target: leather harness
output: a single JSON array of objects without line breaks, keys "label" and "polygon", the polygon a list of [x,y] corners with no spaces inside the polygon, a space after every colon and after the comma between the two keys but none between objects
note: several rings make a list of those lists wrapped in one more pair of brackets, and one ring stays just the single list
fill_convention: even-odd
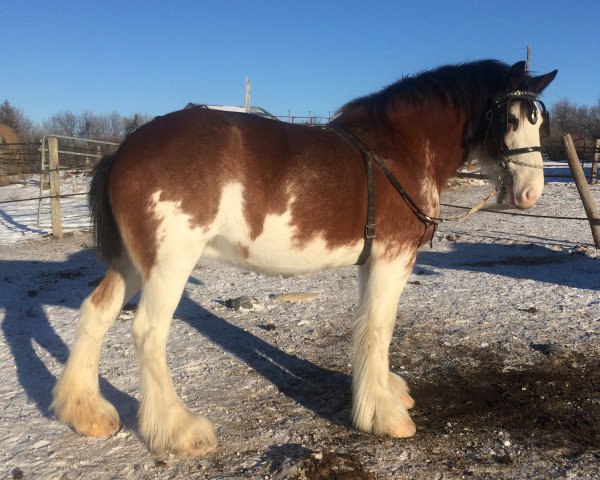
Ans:
[{"label": "leather harness", "polygon": [[363,249],[355,265],[363,265],[367,260],[370,255],[373,241],[376,235],[375,214],[375,196],[373,182],[373,171],[372,164],[375,163],[399,194],[419,221],[424,225],[425,229],[422,239],[425,235],[429,227],[433,225],[434,233],[440,219],[431,217],[423,212],[409,195],[387,166],[373,151],[367,150],[361,142],[352,134],[337,124],[329,124],[325,128],[334,131],[343,137],[355,147],[360,153],[364,159],[365,165],[367,184],[367,218],[364,233],[364,244]]}]

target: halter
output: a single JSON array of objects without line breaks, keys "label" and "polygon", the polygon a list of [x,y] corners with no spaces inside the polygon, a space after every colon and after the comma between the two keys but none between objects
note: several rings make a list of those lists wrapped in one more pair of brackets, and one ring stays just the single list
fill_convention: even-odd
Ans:
[{"label": "halter", "polygon": [[492,123],[494,115],[498,110],[501,117],[500,123],[506,125],[505,129],[499,132],[499,138],[501,158],[497,161],[503,172],[508,172],[510,163],[532,168],[543,169],[543,165],[536,165],[512,158],[512,156],[528,153],[539,152],[543,158],[547,158],[547,154],[542,146],[532,146],[513,149],[509,149],[504,140],[504,135],[508,129],[508,113],[509,103],[513,100],[523,100],[527,103],[528,111],[527,119],[534,126],[537,122],[539,117],[538,110],[538,104],[541,108],[542,124],[540,128],[540,138],[549,136],[550,123],[549,114],[543,102],[537,100],[537,94],[530,91],[517,90],[512,92],[499,95],[493,100],[492,105],[484,117],[489,121],[484,140],[485,145]]}]

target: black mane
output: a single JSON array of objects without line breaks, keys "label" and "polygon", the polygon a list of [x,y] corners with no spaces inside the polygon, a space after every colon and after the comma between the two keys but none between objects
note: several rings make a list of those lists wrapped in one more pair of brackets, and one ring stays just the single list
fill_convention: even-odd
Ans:
[{"label": "black mane", "polygon": [[358,98],[348,103],[338,111],[340,117],[359,111],[364,115],[382,120],[387,120],[390,108],[399,104],[420,104],[434,101],[442,106],[450,106],[464,111],[471,115],[478,114],[488,107],[490,98],[503,91],[510,66],[497,60],[483,60],[461,64],[441,66],[435,69],[404,77],[397,82],[392,84],[378,92]]}]

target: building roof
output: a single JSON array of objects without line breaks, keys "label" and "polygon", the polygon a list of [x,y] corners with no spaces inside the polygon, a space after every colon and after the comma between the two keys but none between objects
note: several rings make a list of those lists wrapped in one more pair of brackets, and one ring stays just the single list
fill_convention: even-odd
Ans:
[{"label": "building roof", "polygon": [[[197,107],[201,107],[214,110],[226,111],[231,112],[246,113],[245,107],[236,106],[216,105],[212,105],[196,103],[188,103],[184,109],[187,109]],[[256,106],[251,106],[247,113],[273,119],[276,119],[276,117],[264,109],[260,107]]]}]

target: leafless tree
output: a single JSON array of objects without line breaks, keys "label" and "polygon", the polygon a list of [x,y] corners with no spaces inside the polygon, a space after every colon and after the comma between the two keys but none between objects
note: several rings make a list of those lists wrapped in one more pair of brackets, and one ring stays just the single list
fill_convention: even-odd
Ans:
[{"label": "leafless tree", "polygon": [[46,133],[53,133],[58,135],[75,136],[79,133],[80,124],[78,116],[72,112],[68,111],[63,111],[54,115],[42,125]]}]

